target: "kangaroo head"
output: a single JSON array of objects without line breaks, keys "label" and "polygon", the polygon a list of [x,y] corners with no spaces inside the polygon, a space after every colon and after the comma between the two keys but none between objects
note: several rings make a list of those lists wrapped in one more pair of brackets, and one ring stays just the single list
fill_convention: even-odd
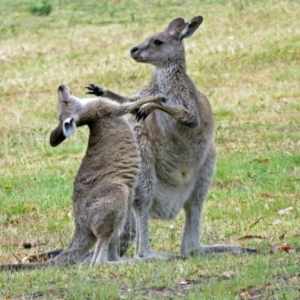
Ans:
[{"label": "kangaroo head", "polygon": [[163,32],[158,33],[153,35],[148,38],[142,43],[132,48],[130,53],[132,58],[138,62],[149,63],[155,66],[159,67],[163,67],[178,63],[178,60],[184,60],[184,49],[182,41],[186,38],[191,37],[198,28],[204,19],[200,15],[187,22],[185,22],[184,19],[180,18],[175,19],[169,24],[167,29]]},{"label": "kangaroo head", "polygon": [[59,121],[59,125],[53,130],[50,136],[50,145],[55,148],[58,145],[75,132],[76,128],[76,123],[79,119],[82,108],[82,104],[79,99],[72,95],[71,90],[65,85],[63,84],[58,87],[58,104],[57,108],[58,112],[57,116]]}]

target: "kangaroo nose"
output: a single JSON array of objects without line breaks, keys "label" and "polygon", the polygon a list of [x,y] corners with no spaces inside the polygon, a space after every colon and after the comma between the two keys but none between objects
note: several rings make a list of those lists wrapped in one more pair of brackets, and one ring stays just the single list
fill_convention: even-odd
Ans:
[{"label": "kangaroo nose", "polygon": [[66,86],[63,84],[61,84],[58,88],[59,91],[63,92],[65,90]]},{"label": "kangaroo nose", "polygon": [[138,51],[138,47],[133,47],[131,50],[131,54],[133,54]]}]

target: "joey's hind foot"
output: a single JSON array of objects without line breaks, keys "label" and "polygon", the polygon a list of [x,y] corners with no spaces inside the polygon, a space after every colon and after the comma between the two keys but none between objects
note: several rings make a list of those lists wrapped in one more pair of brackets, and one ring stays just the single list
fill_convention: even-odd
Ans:
[{"label": "joey's hind foot", "polygon": [[160,259],[167,260],[172,260],[178,258],[178,256],[172,254],[167,252],[157,252],[151,251],[146,254],[142,255],[137,254],[135,255],[135,259],[144,260]]},{"label": "joey's hind foot", "polygon": [[139,260],[135,258],[131,258],[129,259],[123,259],[116,261],[107,261],[106,263],[110,265],[126,264],[130,264],[138,262]]},{"label": "joey's hind foot", "polygon": [[105,89],[100,86],[93,84],[89,84],[89,85],[85,87],[88,91],[85,93],[88,94],[99,96],[103,96],[105,92]]}]

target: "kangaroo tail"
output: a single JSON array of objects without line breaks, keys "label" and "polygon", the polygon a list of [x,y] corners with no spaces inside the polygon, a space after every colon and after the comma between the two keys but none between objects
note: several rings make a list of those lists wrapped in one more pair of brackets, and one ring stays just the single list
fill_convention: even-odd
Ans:
[{"label": "kangaroo tail", "polygon": [[53,262],[48,261],[50,262],[40,263],[30,263],[22,264],[24,263],[14,264],[0,265],[0,272],[3,271],[17,272],[19,271],[26,270],[43,269],[52,266],[54,266]]}]

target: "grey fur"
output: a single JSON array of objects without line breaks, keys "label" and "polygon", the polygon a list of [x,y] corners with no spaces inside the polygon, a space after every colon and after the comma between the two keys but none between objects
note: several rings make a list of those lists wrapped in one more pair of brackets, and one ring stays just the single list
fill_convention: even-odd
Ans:
[{"label": "grey fur", "polygon": [[186,66],[183,39],[192,36],[204,19],[198,16],[186,23],[181,17],[173,20],[165,31],[152,35],[143,42],[131,49],[131,56],[136,62],[152,64],[155,68],[150,82],[131,97],[124,97],[98,86],[92,85],[88,87],[90,94],[95,94],[110,98],[122,103],[152,96],[163,96],[167,101],[161,105],[150,103],[143,106],[137,113],[137,119],[145,119],[145,121],[137,122],[134,117],[130,119],[136,135],[142,159],[142,166],[137,187],[136,187],[133,207],[136,219],[137,240],[135,256],[139,258],[169,258],[172,254],[153,251],[150,242],[148,226],[149,218],[168,220],[176,217],[182,207],[185,212],[185,222],[180,250],[180,255],[185,257],[196,254],[218,254],[227,252],[236,253],[251,253],[256,251],[233,245],[215,245],[205,246],[200,244],[200,226],[205,200],[215,172],[216,156],[213,133],[214,129],[214,122],[211,107],[207,99],[196,87],[186,72]]},{"label": "grey fur", "polygon": [[125,103],[121,105],[115,102],[104,99],[80,99],[72,95],[67,86],[61,85],[58,89],[58,113],[59,125],[52,132],[50,138],[50,145],[56,146],[73,133],[77,126],[88,125],[90,132],[87,150],[75,179],[73,197],[73,208],[75,220],[75,232],[72,240],[68,247],[53,259],[45,263],[1,265],[0,270],[16,270],[41,268],[51,266],[65,266],[82,259],[91,247],[96,246],[91,265],[118,260],[119,235],[122,231],[126,219],[130,214],[134,197],[134,190],[141,164],[141,160],[135,136],[131,126],[124,115],[139,108],[148,103],[159,103],[164,100],[159,97],[151,97],[132,103]]}]

